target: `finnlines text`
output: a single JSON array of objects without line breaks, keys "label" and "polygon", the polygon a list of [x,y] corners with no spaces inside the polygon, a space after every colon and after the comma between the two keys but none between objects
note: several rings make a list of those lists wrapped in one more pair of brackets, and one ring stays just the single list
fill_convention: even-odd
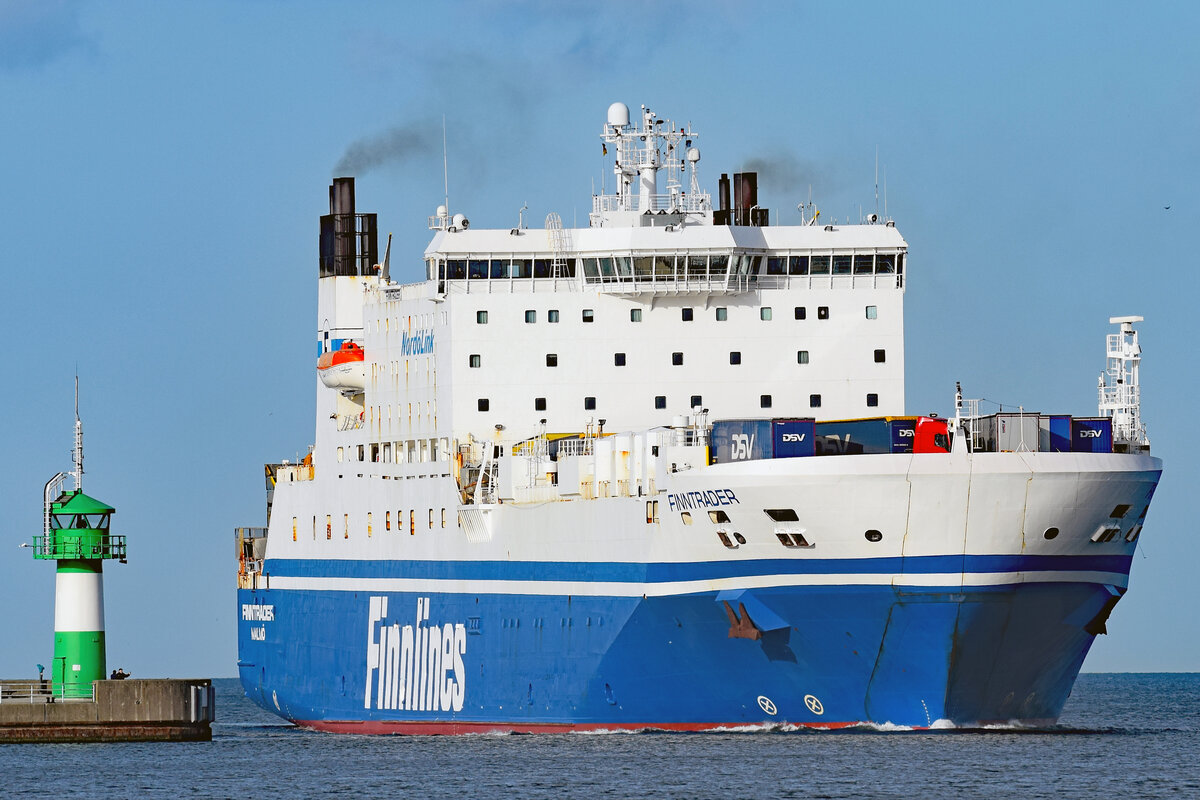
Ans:
[{"label": "finnlines text", "polygon": [[741,503],[730,489],[717,489],[712,490],[668,494],[668,502],[672,511],[682,511],[705,508],[711,508]]},{"label": "finnlines text", "polygon": [[429,624],[430,598],[418,598],[414,624],[401,626],[399,622],[388,623],[388,596],[371,596],[369,607],[364,708],[418,711],[462,711],[465,695],[465,668],[463,659],[467,643],[466,625],[462,623]]},{"label": "finnlines text", "polygon": [[401,353],[406,356],[434,353],[434,331],[430,329],[417,330],[411,337],[407,332],[402,333]]}]

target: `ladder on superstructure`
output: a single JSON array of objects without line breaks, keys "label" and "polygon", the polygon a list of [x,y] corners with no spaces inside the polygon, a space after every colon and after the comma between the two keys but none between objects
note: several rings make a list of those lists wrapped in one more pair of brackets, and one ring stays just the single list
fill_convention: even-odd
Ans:
[{"label": "ladder on superstructure", "polygon": [[568,232],[563,228],[560,216],[555,212],[551,212],[547,215],[545,225],[553,255],[552,266],[552,277],[557,278],[566,276],[566,258],[570,250],[570,240]]}]

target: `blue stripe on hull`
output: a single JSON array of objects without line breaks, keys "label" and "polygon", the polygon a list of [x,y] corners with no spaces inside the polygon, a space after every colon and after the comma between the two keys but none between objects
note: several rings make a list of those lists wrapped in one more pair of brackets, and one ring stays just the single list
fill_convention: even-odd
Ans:
[{"label": "blue stripe on hull", "polygon": [[[766,630],[759,639],[730,638],[730,618],[715,593],[639,598],[580,596],[428,594],[282,590],[239,590],[239,672],[248,696],[288,719],[338,721],[383,720],[488,722],[519,726],[560,723],[599,725],[721,723],[725,724],[887,722],[921,727],[943,718],[959,724],[1009,720],[1044,722],[1058,717],[1093,638],[1084,628],[1113,603],[1114,594],[1106,586],[1080,583],[1050,583],[966,589],[896,590],[890,587],[792,587],[746,590],[739,599],[752,620]],[[412,635],[415,643],[436,628],[424,657],[402,667],[379,646],[380,637]],[[392,708],[378,708],[380,676],[398,687]],[[387,597],[387,614],[371,625],[372,597]],[[380,654],[381,667],[368,671],[368,637]],[[370,709],[365,707],[367,678],[371,679]],[[252,609],[270,606],[270,620]],[[417,623],[422,606],[428,618]]]}]

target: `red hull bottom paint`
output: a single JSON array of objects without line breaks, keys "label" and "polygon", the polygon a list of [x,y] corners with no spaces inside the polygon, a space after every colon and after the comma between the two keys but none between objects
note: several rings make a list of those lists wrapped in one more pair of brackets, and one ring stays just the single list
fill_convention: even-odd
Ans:
[{"label": "red hull bottom paint", "polygon": [[768,728],[775,724],[791,725],[812,729],[840,729],[862,724],[858,722],[780,723],[606,723],[550,723],[519,725],[496,722],[457,722],[385,721],[378,720],[360,721],[295,721],[298,726],[324,732],[348,734],[403,735],[452,735],[502,733],[533,733],[544,734],[603,731],[635,731],[648,730],[682,732],[691,732],[754,728]]}]

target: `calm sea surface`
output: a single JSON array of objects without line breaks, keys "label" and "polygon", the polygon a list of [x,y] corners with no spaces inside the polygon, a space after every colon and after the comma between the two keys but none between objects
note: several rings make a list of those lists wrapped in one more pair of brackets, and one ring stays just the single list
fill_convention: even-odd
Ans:
[{"label": "calm sea surface", "polygon": [[843,732],[653,733],[436,737],[356,737],[307,732],[289,726],[246,701],[236,680],[218,681],[217,721],[211,744],[0,745],[0,797],[93,798],[154,797],[303,798],[314,797],[599,798],[809,798],[898,797],[922,799],[973,797],[1067,798],[1200,798],[1200,674],[1081,675],[1059,725],[1046,731],[898,732],[863,729]]}]

